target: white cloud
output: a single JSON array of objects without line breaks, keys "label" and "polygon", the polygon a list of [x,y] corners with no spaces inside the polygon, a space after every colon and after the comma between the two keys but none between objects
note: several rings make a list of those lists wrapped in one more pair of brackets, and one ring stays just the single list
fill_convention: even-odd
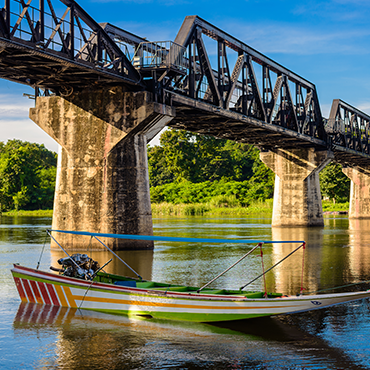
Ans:
[{"label": "white cloud", "polygon": [[26,98],[19,95],[7,94],[9,95],[0,94],[0,121],[5,119],[14,118],[19,118],[20,116],[24,116],[28,117],[28,112],[30,107],[34,106],[34,101]]},{"label": "white cloud", "polygon": [[164,21],[160,23],[155,23],[127,21],[120,22],[115,22],[115,26],[121,28],[141,37],[146,38],[150,41],[161,41],[174,40],[181,24],[181,22],[173,21]]},{"label": "white cloud", "polygon": [[329,118],[331,108],[331,104],[322,104],[320,105],[321,109],[321,112],[323,117],[328,118]]},{"label": "white cloud", "polygon": [[358,104],[357,108],[365,113],[370,115],[370,102],[365,102]]},{"label": "white cloud", "polygon": [[357,41],[369,37],[370,33],[370,29],[354,28],[349,30],[346,28],[332,30],[330,29],[316,28],[285,23],[271,23],[259,22],[246,24],[242,23],[237,24],[234,20],[225,24],[220,28],[229,29],[232,23],[232,35],[249,45],[264,53],[285,53],[297,55],[305,55],[327,53],[347,53],[367,54],[370,50],[359,47]]},{"label": "white cloud", "polygon": [[59,145],[33,122],[28,118],[29,108],[34,107],[34,101],[24,98],[19,94],[10,94],[8,95],[0,94],[0,141],[5,142],[9,140],[16,139],[43,144],[50,150],[57,151]]}]

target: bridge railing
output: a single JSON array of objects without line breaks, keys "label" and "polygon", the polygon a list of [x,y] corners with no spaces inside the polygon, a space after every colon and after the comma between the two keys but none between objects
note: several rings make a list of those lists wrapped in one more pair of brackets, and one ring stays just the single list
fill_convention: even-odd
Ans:
[{"label": "bridge railing", "polygon": [[173,91],[227,110],[231,110],[261,121],[280,126],[316,138],[327,140],[315,85],[272,60],[240,41],[200,18],[196,16],[186,17],[176,38],[175,43],[187,49],[186,66],[186,74],[176,75],[165,73],[160,74],[155,78],[162,83],[163,89],[169,92]]},{"label": "bridge railing", "polygon": [[[51,3],[49,4],[50,10],[48,11],[40,9],[37,3],[37,7],[28,2],[26,6],[24,0],[13,0],[9,11],[10,17],[10,22],[9,27],[11,36],[24,40],[34,41],[39,48],[48,48],[55,51],[62,51],[67,43],[69,50],[71,42],[69,40],[72,27],[74,30],[73,55],[83,56],[88,57],[88,52],[83,49],[86,43],[83,36],[89,41],[95,33],[92,30],[82,26],[82,22],[75,19],[67,18],[68,12],[64,12],[61,18],[57,16]],[[41,24],[40,19],[42,19],[43,28],[41,31]]]},{"label": "bridge railing", "polygon": [[49,54],[74,62],[82,63],[102,71],[106,71],[139,83],[141,78],[127,57],[127,49],[124,44],[112,40],[100,25],[93,20],[76,2],[68,0],[4,0],[4,8],[0,9],[0,38],[19,44],[25,47],[34,47],[37,52]]},{"label": "bridge railing", "polygon": [[332,142],[334,145],[344,147],[365,154],[370,154],[370,116],[356,108],[341,100],[335,99],[332,104],[330,115],[325,128],[327,133],[332,137]]},{"label": "bridge railing", "polygon": [[132,60],[134,67],[139,68],[170,68],[176,69],[180,72],[185,72],[188,66],[187,55],[187,49],[171,41],[157,41],[155,42],[141,42],[136,49],[135,53]]}]

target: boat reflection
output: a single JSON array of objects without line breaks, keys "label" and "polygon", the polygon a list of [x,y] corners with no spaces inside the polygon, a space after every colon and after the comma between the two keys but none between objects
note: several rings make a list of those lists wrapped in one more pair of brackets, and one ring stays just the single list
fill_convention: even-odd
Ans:
[{"label": "boat reflection", "polygon": [[57,363],[61,368],[131,369],[162,368],[173,367],[177,364],[184,368],[206,368],[211,363],[213,368],[230,368],[230,363],[235,363],[237,368],[252,368],[282,368],[282,354],[289,355],[292,366],[315,364],[319,365],[323,358],[335,368],[355,368],[353,362],[338,348],[332,347],[318,335],[311,335],[304,327],[316,322],[323,322],[324,310],[319,312],[321,316],[319,321],[311,314],[305,317],[294,315],[284,318],[262,318],[215,325],[194,323],[153,320],[140,320],[89,311],[28,303],[21,303],[13,323],[13,329],[16,335],[36,335],[41,338],[45,332],[54,332],[55,338],[53,343],[54,358],[44,358],[40,368],[54,368]]}]

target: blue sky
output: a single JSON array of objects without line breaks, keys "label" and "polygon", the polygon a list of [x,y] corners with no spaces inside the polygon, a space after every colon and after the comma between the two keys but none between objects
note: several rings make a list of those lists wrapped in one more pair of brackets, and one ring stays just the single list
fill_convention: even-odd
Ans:
[{"label": "blue sky", "polygon": [[[370,114],[370,70],[369,66],[370,46],[370,2],[366,0],[300,1],[264,1],[252,0],[248,1],[160,0],[97,0],[91,1],[83,0],[78,2],[97,22],[109,22],[151,41],[174,40],[186,15],[197,15],[234,36],[315,84],[318,92],[323,115],[328,116],[332,100],[339,98]],[[51,139],[28,118],[28,110],[35,102],[22,96],[23,92],[32,93],[32,89],[0,79],[0,142],[15,138],[44,144],[51,150],[57,150],[57,144]]]}]

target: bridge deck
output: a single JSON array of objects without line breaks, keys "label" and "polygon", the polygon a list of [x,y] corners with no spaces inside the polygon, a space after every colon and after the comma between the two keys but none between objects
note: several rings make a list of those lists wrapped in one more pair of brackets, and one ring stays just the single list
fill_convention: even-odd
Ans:
[{"label": "bridge deck", "polygon": [[325,141],[302,134],[276,125],[272,125],[257,119],[243,115],[237,112],[212,106],[213,105],[173,93],[172,94],[172,102],[176,109],[176,116],[168,125],[174,128],[183,129],[198,133],[255,145],[266,150],[277,147],[286,148],[304,148],[313,147],[319,150],[327,150],[327,144]]}]

